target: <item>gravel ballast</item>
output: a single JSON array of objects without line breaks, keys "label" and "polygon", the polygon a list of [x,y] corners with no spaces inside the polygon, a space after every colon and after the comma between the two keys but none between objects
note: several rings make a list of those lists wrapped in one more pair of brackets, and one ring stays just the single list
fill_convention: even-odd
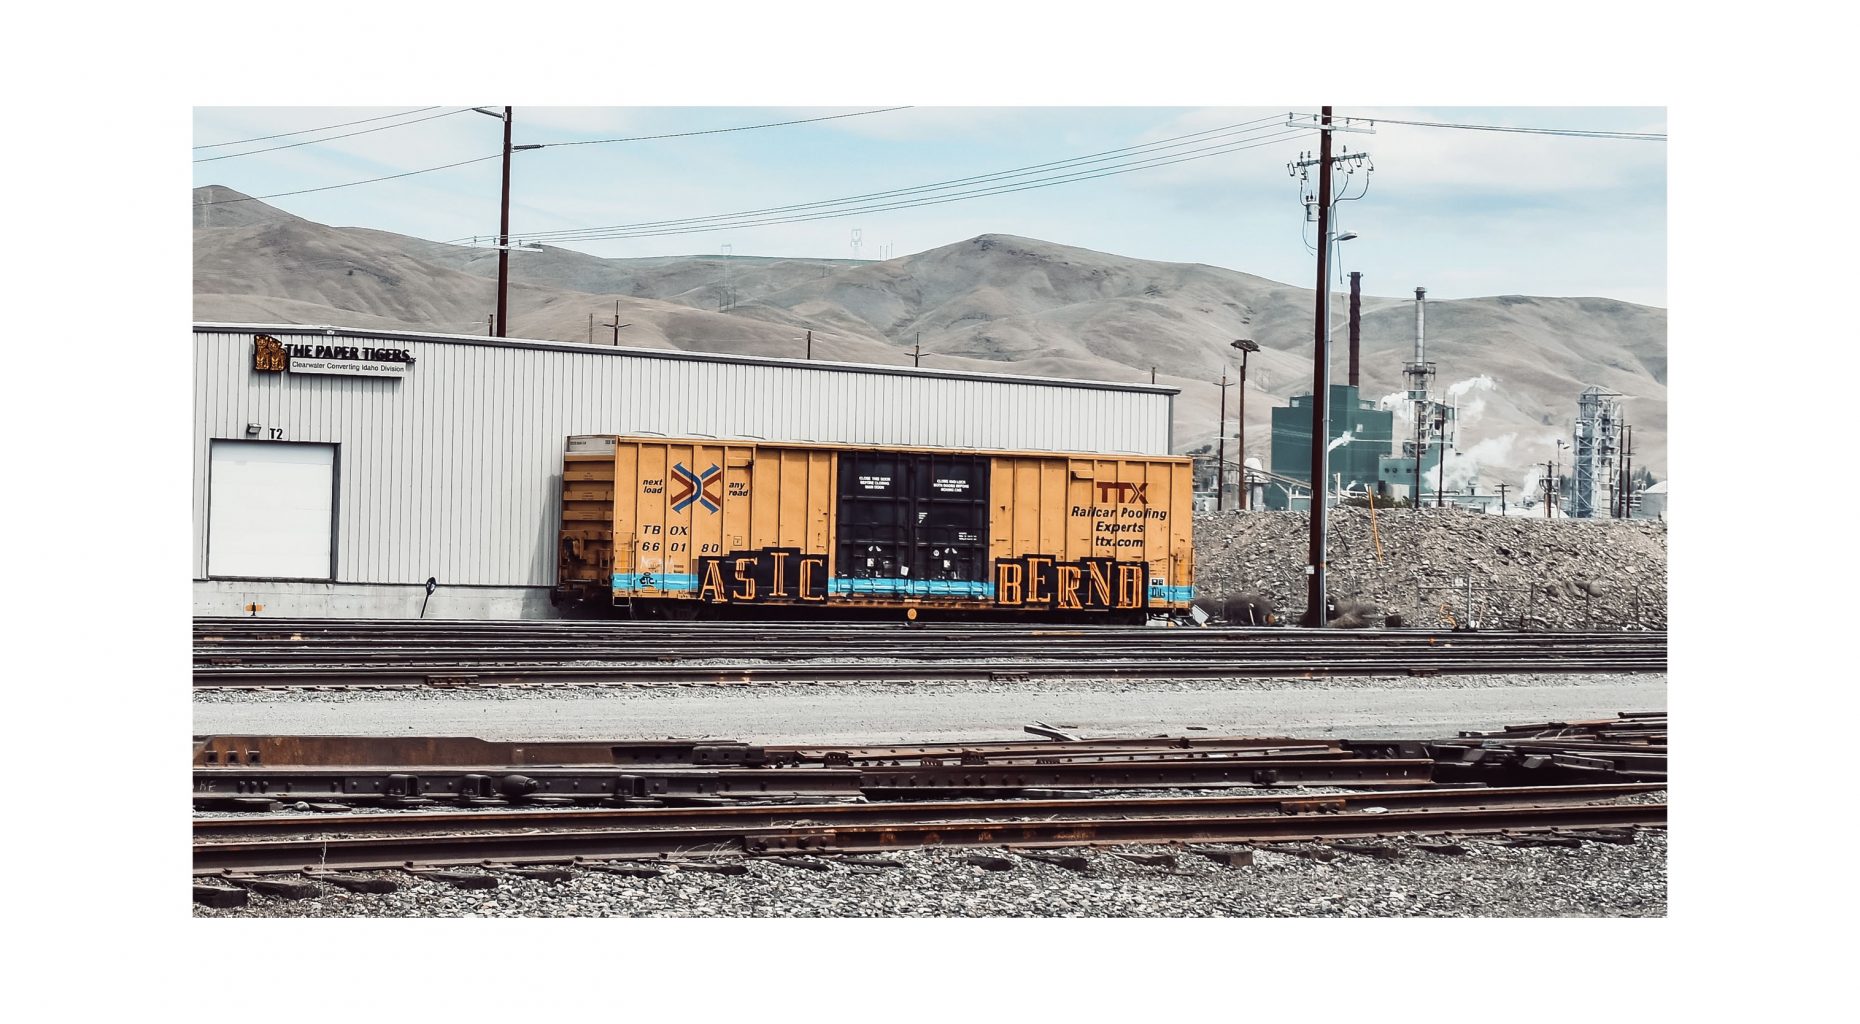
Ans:
[{"label": "gravel ballast", "polygon": [[[901,867],[875,867],[827,859],[825,871],[750,860],[743,875],[674,870],[652,879],[576,869],[565,882],[536,881],[499,871],[495,889],[469,890],[399,872],[372,873],[402,884],[397,893],[355,895],[330,886],[317,898],[295,901],[253,894],[246,908],[194,908],[194,917],[379,917],[1325,917],[1661,917],[1667,913],[1666,832],[1641,830],[1632,844],[1588,842],[1579,847],[1512,847],[1490,838],[1380,840],[1404,853],[1397,861],[1346,853],[1326,862],[1259,847],[1252,866],[1228,867],[1182,847],[1142,846],[1066,851],[1087,858],[1083,874],[1003,850],[928,849],[889,854]],[[1174,868],[1133,863],[1115,853],[1174,854]],[[968,862],[975,852],[1007,859],[1012,867],[994,871]],[[1418,847],[1451,842],[1465,851],[1457,855],[1426,853]]]},{"label": "gravel ballast", "polygon": [[[1374,610],[1365,623],[1378,627],[1391,612],[1412,628],[1449,628],[1467,617],[1466,580],[1471,573],[1473,618],[1492,628],[1518,628],[1523,617],[1530,628],[1555,630],[1666,629],[1667,535],[1665,522],[1640,520],[1578,520],[1489,515],[1455,508],[1377,509],[1338,507],[1327,518],[1327,592],[1337,603],[1358,602]],[[1196,594],[1210,597],[1239,592],[1260,593],[1282,614],[1296,618],[1305,608],[1310,517],[1306,512],[1227,512],[1198,513],[1195,518]]]}]

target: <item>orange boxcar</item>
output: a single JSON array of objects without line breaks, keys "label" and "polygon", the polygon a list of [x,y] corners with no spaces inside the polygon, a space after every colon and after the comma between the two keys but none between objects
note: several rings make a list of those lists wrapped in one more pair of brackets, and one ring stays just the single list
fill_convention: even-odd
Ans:
[{"label": "orange boxcar", "polygon": [[1191,460],[1187,458],[804,444],[597,435],[570,438],[564,466],[557,600],[609,604],[640,615],[752,614],[774,608],[810,610],[828,618],[837,609],[939,610],[956,614],[1021,614],[1136,621],[1148,615],[1185,612],[1193,595]]}]

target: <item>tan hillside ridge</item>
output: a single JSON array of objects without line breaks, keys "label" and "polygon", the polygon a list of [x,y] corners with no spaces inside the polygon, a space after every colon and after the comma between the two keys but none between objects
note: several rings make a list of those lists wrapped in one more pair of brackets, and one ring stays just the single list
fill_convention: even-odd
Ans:
[{"label": "tan hillside ridge", "polygon": [[[1232,339],[1252,336],[1263,348],[1250,359],[1246,428],[1249,454],[1268,466],[1269,411],[1311,388],[1312,291],[1217,267],[1135,259],[1016,236],[985,235],[885,261],[699,256],[605,259],[554,247],[512,258],[510,336],[586,342],[590,319],[611,324],[617,301],[625,346],[799,357],[812,329],[815,358],[907,366],[920,336],[926,367],[1133,382],[1156,382],[1184,389],[1175,411],[1175,447],[1185,452],[1213,441],[1222,370],[1238,378]],[[1457,385],[1462,421],[1457,453],[1447,462],[1448,486],[1473,478],[1482,490],[1530,485],[1568,433],[1581,389],[1595,384],[1620,393],[1635,435],[1635,465],[1666,476],[1666,310],[1603,298],[1507,296],[1446,300],[1429,297],[1428,358],[1439,365],[1441,391]],[[495,304],[495,254],[370,229],[321,226],[255,201],[201,206],[204,199],[238,198],[233,191],[212,185],[194,191],[195,318],[207,321],[269,321],[480,334]],[[1367,267],[1363,308],[1363,396],[1374,400],[1404,389],[1400,371],[1412,348],[1414,282],[1378,282]],[[1333,382],[1346,381],[1347,294],[1334,295]],[[594,341],[612,343],[614,331],[595,326]]]}]

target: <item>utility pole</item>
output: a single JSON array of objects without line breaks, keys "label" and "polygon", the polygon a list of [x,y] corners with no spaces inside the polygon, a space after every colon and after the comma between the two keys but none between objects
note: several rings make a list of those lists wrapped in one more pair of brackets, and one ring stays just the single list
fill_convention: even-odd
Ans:
[{"label": "utility pole", "polygon": [[1506,495],[1508,488],[1508,484],[1504,483],[1499,483],[1498,488],[1500,493],[1501,503],[1501,517],[1506,514]]},{"label": "utility pole", "polygon": [[806,358],[811,361],[812,335],[811,329],[806,332]]},{"label": "utility pole", "polygon": [[618,332],[621,328],[631,326],[631,323],[623,324],[620,321],[620,300],[616,300],[615,320],[613,324],[609,325],[600,325],[604,327],[611,327],[613,330],[613,345],[618,348],[619,338]]},{"label": "utility pole", "polygon": [[1632,443],[1631,426],[1623,426],[1626,434],[1623,447],[1623,467],[1625,479],[1625,485],[1623,491],[1623,505],[1624,513],[1623,518],[1632,518],[1633,504],[1632,500],[1633,490],[1633,479],[1631,469],[1631,459],[1633,452]]},{"label": "utility pole", "polygon": [[1320,131],[1320,149],[1317,158],[1296,160],[1287,170],[1306,181],[1310,164],[1317,164],[1319,181],[1315,196],[1306,195],[1307,209],[1315,203],[1319,243],[1316,272],[1316,296],[1310,480],[1311,497],[1310,537],[1307,563],[1308,585],[1307,604],[1303,624],[1309,627],[1327,626],[1328,610],[1326,570],[1327,548],[1326,528],[1328,481],[1328,416],[1330,307],[1330,250],[1332,246],[1331,225],[1333,162],[1347,161],[1361,162],[1367,159],[1367,153],[1347,154],[1333,161],[1332,136],[1336,130],[1370,132],[1369,128],[1333,124],[1332,107],[1324,104],[1317,124],[1302,124]]},{"label": "utility pole", "polygon": [[1553,504],[1554,468],[1552,462],[1546,462],[1544,466],[1546,470],[1544,485],[1545,496],[1544,501],[1546,518],[1553,518],[1552,512]]},{"label": "utility pole", "polygon": [[1226,389],[1231,386],[1224,371],[1222,378],[1217,385],[1221,390],[1220,418],[1217,433],[1217,459],[1216,472],[1217,511],[1224,510],[1225,476],[1225,423]]},{"label": "utility pole", "polygon": [[920,366],[921,350],[921,331],[916,332],[916,342],[913,355],[913,364],[914,368]]},{"label": "utility pole", "polygon": [[1561,487],[1560,470],[1560,453],[1563,448],[1567,447],[1571,447],[1568,443],[1559,439],[1556,442],[1556,452],[1553,471],[1556,490],[1560,498]]},{"label": "utility pole", "polygon": [[1259,351],[1258,343],[1250,339],[1236,339],[1231,346],[1241,353],[1239,388],[1239,409],[1237,435],[1237,462],[1240,482],[1238,508],[1242,511],[1248,510],[1250,499],[1250,488],[1248,483],[1244,440],[1245,436],[1245,406],[1248,358],[1252,352]]},{"label": "utility pole", "polygon": [[[1329,306],[1330,284],[1329,276],[1332,132],[1321,129],[1317,201],[1318,249],[1316,275],[1316,323],[1314,339],[1314,382],[1311,437],[1311,520],[1307,569],[1309,581],[1304,625],[1311,627],[1327,626],[1326,558],[1326,501],[1328,473]],[[1332,107],[1324,104],[1321,109],[1321,123],[1328,128],[1332,119]]]},{"label": "utility pole", "polygon": [[1421,507],[1420,496],[1423,486],[1422,462],[1425,443],[1424,433],[1418,425],[1414,446],[1415,450],[1414,486],[1411,496],[1411,504],[1417,511]]},{"label": "utility pole", "polygon": [[507,308],[509,245],[510,165],[512,149],[512,107],[505,106],[503,116],[502,182],[501,196],[498,271],[497,336],[504,337],[507,327]]},{"label": "utility pole", "polygon": [[1627,447],[1631,429],[1624,424],[1622,428],[1623,438],[1620,448],[1621,459],[1615,470],[1611,484],[1611,513],[1614,518],[1626,518],[1624,510],[1626,496],[1628,492]]},{"label": "utility pole", "polygon": [[1438,464],[1436,500],[1436,508],[1444,508],[1444,464],[1448,450],[1445,444],[1443,435],[1442,447]]},{"label": "utility pole", "polygon": [[488,116],[500,117],[503,122],[502,179],[498,244],[499,254],[497,308],[493,336],[506,337],[508,280],[510,183],[511,154],[517,150],[540,149],[541,145],[512,146],[512,107],[504,106],[501,115],[494,110],[478,107],[473,109]]},{"label": "utility pole", "polygon": [[1353,387],[1359,386],[1360,340],[1360,332],[1361,272],[1350,272],[1349,341],[1348,384]]}]

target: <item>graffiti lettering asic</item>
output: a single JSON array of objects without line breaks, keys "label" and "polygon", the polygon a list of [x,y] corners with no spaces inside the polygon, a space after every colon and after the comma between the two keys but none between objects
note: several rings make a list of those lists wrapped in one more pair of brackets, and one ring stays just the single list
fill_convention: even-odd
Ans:
[{"label": "graffiti lettering asic", "polygon": [[826,556],[817,554],[806,554],[797,548],[768,548],[757,550],[735,551],[721,557],[709,556],[698,559],[699,599],[707,602],[755,604],[802,602],[817,603],[826,602],[828,581]]},{"label": "graffiti lettering asic", "polygon": [[1147,606],[1148,562],[1121,562],[1110,558],[1085,558],[1069,562],[1059,561],[1055,556],[1030,555],[1012,559],[997,559],[994,566],[995,601],[998,606],[1088,610],[1097,609],[1139,609]]}]

